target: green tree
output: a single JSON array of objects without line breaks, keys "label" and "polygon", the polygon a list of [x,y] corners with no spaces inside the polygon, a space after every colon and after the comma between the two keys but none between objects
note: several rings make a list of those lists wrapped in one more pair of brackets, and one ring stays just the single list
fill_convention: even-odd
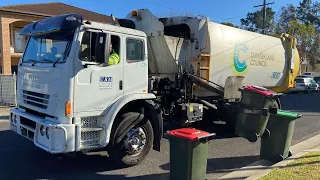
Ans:
[{"label": "green tree", "polygon": [[288,33],[296,37],[298,42],[297,47],[299,51],[300,57],[300,62],[306,62],[314,67],[316,63],[318,63],[320,56],[320,40],[319,42],[320,35],[319,31],[320,27],[320,23],[316,24],[315,17],[310,16],[310,14],[315,15],[320,13],[320,2],[314,2],[311,0],[302,0],[297,7],[291,4],[288,5],[281,8],[281,11],[278,17],[277,21],[276,32],[277,34],[284,33]]},{"label": "green tree", "polygon": [[[247,17],[243,19],[242,17],[241,21],[241,25],[243,26],[246,26],[249,31],[257,32],[261,33],[263,28],[263,9],[261,9],[254,12],[248,12]],[[267,32],[274,32],[275,24],[274,20],[275,12],[272,8],[268,7],[267,9],[266,7],[266,26]]]},{"label": "green tree", "polygon": [[228,22],[223,22],[220,24],[226,25],[232,27],[239,28],[239,26],[232,24],[234,23]]},{"label": "green tree", "polygon": [[300,62],[307,62],[314,66],[316,59],[316,55],[318,54],[311,51],[319,47],[318,36],[316,28],[310,23],[306,25],[298,20],[294,20],[288,23],[288,31],[286,32],[297,38],[298,48],[300,56]]},{"label": "green tree", "polygon": [[277,34],[281,34],[282,32],[286,32],[288,30],[289,22],[291,22],[297,20],[297,17],[296,8],[293,4],[289,4],[289,5],[281,7],[281,10],[278,16],[278,18],[276,24],[276,32]]},{"label": "green tree", "polygon": [[314,20],[312,16],[311,16],[308,14],[317,15],[320,13],[320,3],[316,1],[316,2],[311,1],[313,0],[302,0],[297,8],[297,16],[300,21],[306,24],[313,21]]},{"label": "green tree", "polygon": [[[307,26],[312,26],[309,24],[313,24],[315,28],[319,31],[315,30],[315,34],[313,34],[313,30],[308,32],[312,33],[306,40],[308,42],[308,38],[312,38],[311,43],[312,44],[306,44],[310,46],[308,46],[306,51],[307,55],[306,56],[308,60],[308,63],[314,67],[315,67],[316,62],[317,64],[319,60],[320,48],[320,44],[319,40],[320,36],[320,23],[317,19],[316,16],[320,15],[320,2],[316,1],[315,2],[311,0],[302,0],[299,4],[297,8],[297,16],[299,20]],[[304,48],[303,44],[301,48]],[[302,49],[303,52],[306,49]]]}]

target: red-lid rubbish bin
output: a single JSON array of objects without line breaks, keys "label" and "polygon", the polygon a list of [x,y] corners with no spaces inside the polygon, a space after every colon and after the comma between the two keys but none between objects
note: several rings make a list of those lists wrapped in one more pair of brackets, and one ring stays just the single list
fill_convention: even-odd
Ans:
[{"label": "red-lid rubbish bin", "polygon": [[183,128],[170,131],[165,134],[165,137],[169,139],[170,143],[170,179],[173,180],[179,179],[180,180],[204,180],[206,176],[207,161],[208,153],[208,142],[214,138],[216,134],[214,133],[210,133],[193,128]]},{"label": "red-lid rubbish bin", "polygon": [[246,85],[240,89],[242,95],[240,103],[239,112],[237,117],[235,130],[236,134],[247,139],[251,142],[257,141],[258,137],[261,137],[265,131],[266,127],[270,114],[270,110],[277,108],[277,103],[276,99],[283,95],[281,93],[277,93],[263,87]]}]

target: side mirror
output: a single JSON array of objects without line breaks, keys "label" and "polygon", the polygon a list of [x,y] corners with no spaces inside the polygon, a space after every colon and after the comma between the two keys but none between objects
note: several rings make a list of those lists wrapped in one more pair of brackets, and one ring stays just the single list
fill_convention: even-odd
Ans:
[{"label": "side mirror", "polygon": [[101,63],[105,63],[106,55],[106,41],[107,35],[104,33],[98,33],[97,36],[95,44],[95,50],[94,55],[95,53],[95,62]]}]

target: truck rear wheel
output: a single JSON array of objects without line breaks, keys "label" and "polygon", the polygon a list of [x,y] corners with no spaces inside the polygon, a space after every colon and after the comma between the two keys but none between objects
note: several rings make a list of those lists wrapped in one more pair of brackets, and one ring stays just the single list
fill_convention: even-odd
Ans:
[{"label": "truck rear wheel", "polygon": [[152,148],[154,138],[152,126],[149,120],[144,117],[143,114],[135,112],[129,112],[122,115],[115,120],[111,133],[110,137],[110,141],[107,149],[110,159],[118,165],[122,167],[127,167],[136,165],[143,161],[149,153]]}]

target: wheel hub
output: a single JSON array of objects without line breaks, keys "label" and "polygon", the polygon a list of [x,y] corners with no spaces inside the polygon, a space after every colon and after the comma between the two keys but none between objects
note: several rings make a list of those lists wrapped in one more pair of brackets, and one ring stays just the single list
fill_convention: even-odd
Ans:
[{"label": "wheel hub", "polygon": [[124,142],[124,145],[129,155],[135,156],[139,154],[142,150],[144,147],[146,143],[146,135],[144,131],[141,127],[135,127],[131,129],[127,132],[126,138]]}]

